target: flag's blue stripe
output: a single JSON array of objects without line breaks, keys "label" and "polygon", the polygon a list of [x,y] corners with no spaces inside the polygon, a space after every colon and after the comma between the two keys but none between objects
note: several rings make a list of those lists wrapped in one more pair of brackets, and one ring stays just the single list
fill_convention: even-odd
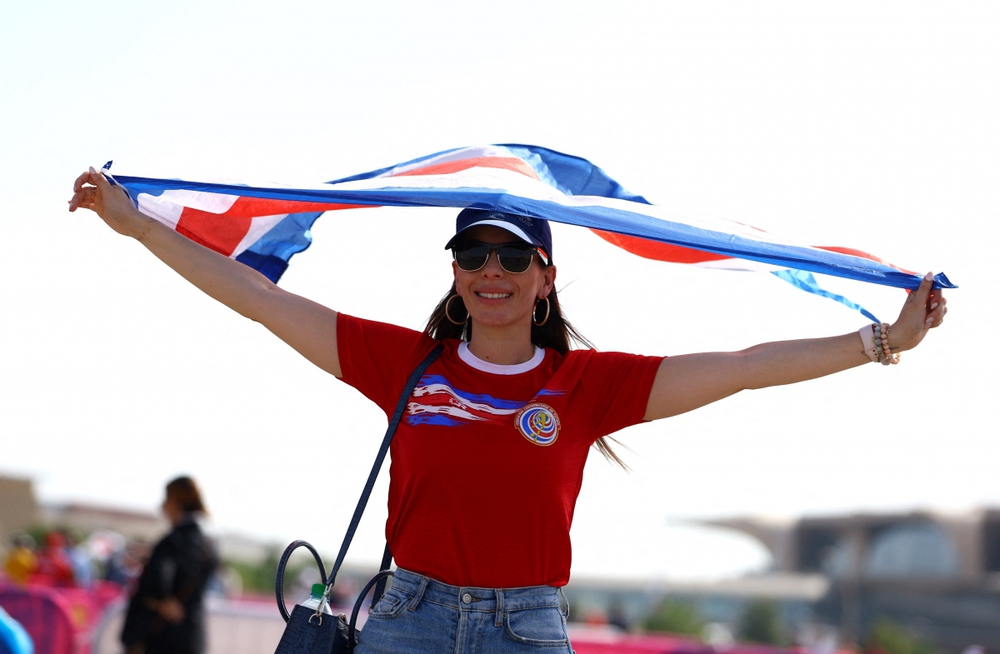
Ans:
[{"label": "flag's blue stripe", "polygon": [[261,273],[274,283],[278,282],[288,266],[288,261],[273,255],[263,255],[251,250],[247,250],[234,258],[238,261]]},{"label": "flag's blue stripe", "polygon": [[812,273],[800,270],[782,270],[771,272],[776,276],[807,292],[831,299],[857,311],[874,322],[881,322],[870,312],[862,306],[841,295],[833,293],[822,288]]},{"label": "flag's blue stripe", "polygon": [[[512,156],[520,158],[532,166],[542,181],[568,195],[589,195],[621,199],[649,204],[643,197],[629,192],[597,166],[583,158],[538,146],[522,144],[499,144],[492,147],[506,148]],[[396,165],[331,181],[330,184],[370,179],[389,173],[395,169],[408,168],[449,153],[468,148],[454,148],[418,158]]]},{"label": "flag's blue stripe", "polygon": [[[496,210],[543,218],[557,222],[598,229],[770,264],[902,288],[917,288],[922,276],[903,272],[872,260],[834,252],[798,246],[763,242],[656,218],[633,212],[600,206],[566,206],[553,202],[535,200],[514,195],[492,188],[429,189],[385,188],[371,190],[258,188],[234,184],[211,183],[118,176],[117,180],[128,187],[134,198],[140,193],[159,195],[168,188],[297,201],[393,206],[471,207]],[[936,287],[955,288],[943,272],[935,277]]]},{"label": "flag's blue stripe", "polygon": [[323,212],[291,213],[235,259],[257,270],[276,283],[287,268],[291,257],[309,247],[312,242],[311,227],[315,221]]},{"label": "flag's blue stripe", "polygon": [[250,246],[249,250],[265,256],[274,256],[288,261],[294,255],[308,248],[312,242],[311,228],[314,223],[323,212],[290,213],[279,223],[267,232],[265,236]]},{"label": "flag's blue stripe", "polygon": [[630,193],[601,169],[585,159],[536,146],[513,144],[503,146],[514,154],[528,162],[535,170],[543,181],[567,195],[586,195],[620,199],[649,204],[642,196]]}]

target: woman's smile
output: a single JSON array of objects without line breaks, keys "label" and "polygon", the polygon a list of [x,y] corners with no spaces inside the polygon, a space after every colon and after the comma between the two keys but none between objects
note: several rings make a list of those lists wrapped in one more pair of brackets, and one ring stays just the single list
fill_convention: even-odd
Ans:
[{"label": "woman's smile", "polygon": [[512,297],[512,293],[485,292],[480,291],[476,291],[475,294],[479,297],[490,300],[495,299],[504,299]]}]

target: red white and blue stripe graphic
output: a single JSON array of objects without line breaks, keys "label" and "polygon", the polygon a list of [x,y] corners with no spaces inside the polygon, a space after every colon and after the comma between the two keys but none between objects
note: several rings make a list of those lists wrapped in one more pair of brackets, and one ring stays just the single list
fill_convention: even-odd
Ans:
[{"label": "red white and blue stripe graphic", "polygon": [[455,389],[447,379],[439,375],[425,374],[419,381],[411,396],[415,400],[408,403],[405,420],[409,425],[428,424],[443,426],[456,426],[478,422],[497,420],[514,414],[521,410],[525,403],[501,399],[486,395],[478,395]]},{"label": "red white and blue stripe graphic", "polygon": [[[820,289],[811,273],[820,273],[907,289],[918,287],[922,276],[851,248],[794,245],[753,227],[734,222],[681,217],[628,191],[588,160],[532,145],[492,145],[449,150],[386,168],[322,184],[295,186],[159,179],[115,174],[113,181],[124,187],[142,211],[202,244],[253,267],[272,280],[277,282],[292,256],[310,246],[310,226],[325,211],[380,206],[470,207],[515,213],[588,228],[615,245],[642,257],[670,262],[735,270],[761,270],[772,272],[803,289],[826,296],[863,311],[860,307]],[[936,287],[955,287],[942,272],[935,277]]]}]

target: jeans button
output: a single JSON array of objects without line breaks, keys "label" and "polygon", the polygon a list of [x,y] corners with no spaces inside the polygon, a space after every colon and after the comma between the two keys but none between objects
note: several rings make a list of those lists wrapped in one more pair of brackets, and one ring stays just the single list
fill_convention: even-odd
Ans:
[{"label": "jeans button", "polygon": [[472,602],[473,598],[470,593],[467,592],[462,595],[462,601],[467,604]]}]

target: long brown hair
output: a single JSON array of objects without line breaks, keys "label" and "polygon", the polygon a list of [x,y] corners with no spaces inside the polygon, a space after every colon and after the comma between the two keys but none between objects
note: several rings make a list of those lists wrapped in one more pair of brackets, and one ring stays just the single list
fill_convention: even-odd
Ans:
[{"label": "long brown hair", "polygon": [[[547,295],[550,305],[548,318],[541,327],[532,322],[531,339],[533,344],[543,348],[550,348],[563,355],[575,346],[583,348],[594,348],[592,344],[574,328],[570,322],[563,316],[555,288]],[[457,295],[455,283],[443,297],[433,311],[427,322],[424,333],[437,340],[448,339],[459,339],[469,342],[472,335],[472,324],[461,297]],[[606,436],[598,439],[594,445],[606,459],[628,470],[628,466],[624,462],[612,449],[608,441],[621,442]],[[460,320],[465,319],[461,324],[454,324],[446,313],[450,310],[452,319]],[[448,303],[454,297],[459,298],[451,302],[450,309]]]}]

